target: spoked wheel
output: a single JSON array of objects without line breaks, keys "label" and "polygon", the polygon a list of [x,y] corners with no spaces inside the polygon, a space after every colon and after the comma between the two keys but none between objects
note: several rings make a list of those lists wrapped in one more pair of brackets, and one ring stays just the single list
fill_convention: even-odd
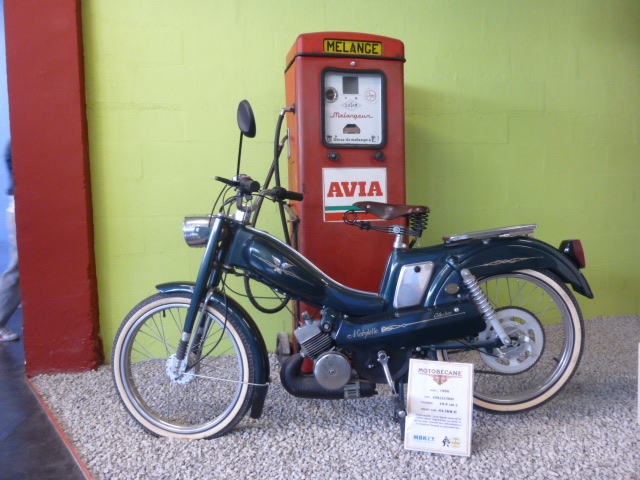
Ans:
[{"label": "spoked wheel", "polygon": [[255,372],[251,351],[244,333],[236,324],[236,320],[209,305],[206,309],[204,335],[199,348],[194,348],[187,359],[191,367],[184,371],[175,357],[191,297],[187,294],[168,294],[160,293],[148,298],[135,307],[125,319],[116,337],[112,356],[115,384],[125,408],[143,427],[155,435],[192,439],[218,437],[233,428],[247,412],[255,380]]},{"label": "spoked wheel", "polygon": [[[438,360],[474,363],[474,402],[477,407],[498,413],[520,412],[539,406],[553,397],[569,380],[577,368],[582,354],[584,331],[582,315],[576,300],[566,286],[550,272],[524,270],[484,278],[477,281],[490,300],[502,325],[512,341],[512,345],[489,349],[476,349],[470,341],[468,350],[438,350]],[[489,327],[474,340],[493,340],[497,334]]]}]

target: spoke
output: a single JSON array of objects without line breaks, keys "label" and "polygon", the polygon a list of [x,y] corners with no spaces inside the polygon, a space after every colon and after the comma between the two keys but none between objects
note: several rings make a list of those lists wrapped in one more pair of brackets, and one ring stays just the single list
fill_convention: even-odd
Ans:
[{"label": "spoke", "polygon": [[158,361],[165,362],[167,359],[163,357],[152,357],[146,356],[144,357],[131,357],[131,360],[144,360],[151,361],[155,360]]},{"label": "spoke", "polygon": [[[167,338],[167,337],[164,330],[164,322],[161,322],[161,327],[162,331],[158,333],[163,337],[161,338]],[[165,352],[167,357],[171,356],[170,355],[168,345],[165,344]],[[155,319],[154,322],[155,324]]]},{"label": "spoke", "polygon": [[541,304],[545,298],[549,298],[548,302],[549,301],[552,302],[552,299],[550,299],[545,291],[543,290],[536,304],[533,308],[532,311],[537,314],[538,311]]},{"label": "spoke", "polygon": [[494,286],[493,293],[493,298],[491,298],[490,293],[491,288],[489,282],[483,283],[482,287],[487,297],[494,308],[498,308],[499,304],[499,285],[497,280],[493,281]]},{"label": "spoke", "polygon": [[556,303],[550,298],[548,303],[537,315],[540,317],[548,312],[555,310],[558,310],[558,307]]},{"label": "spoke", "polygon": [[137,339],[132,347],[132,351],[134,351],[142,355],[146,354],[147,358],[154,358],[154,355],[150,352],[149,352],[145,346],[141,344]]},{"label": "spoke", "polygon": [[219,340],[213,338],[218,335],[219,332],[223,331],[223,329],[220,325],[216,323],[217,329],[214,333],[210,329],[206,337],[203,341],[203,345],[204,344],[212,339],[211,343],[215,343]]},{"label": "spoke", "polygon": [[[530,290],[522,300],[519,306],[523,308],[528,304],[529,300],[534,294],[534,293],[540,289],[538,286],[534,286],[534,288]],[[528,283],[525,283],[520,291],[524,291],[527,286],[529,286]],[[546,293],[543,289],[541,295],[543,298]]]},{"label": "spoke", "polygon": [[[175,351],[177,349],[171,345],[165,340],[162,338],[158,336],[156,336],[151,333],[146,331],[147,330],[140,329],[139,332],[140,334],[145,335],[165,345],[166,348],[170,348]],[[140,342],[139,341],[136,337],[136,342]],[[147,328],[146,326],[142,328]]]},{"label": "spoke", "polygon": [[[231,344],[226,350],[218,352],[216,352],[215,356],[220,356],[224,355],[235,348]],[[202,350],[205,351],[209,348],[210,345],[214,344],[214,342],[210,342],[212,343],[206,345]],[[206,355],[206,356],[210,356],[214,352],[212,351],[208,351]]]},{"label": "spoke", "polygon": [[560,315],[558,316],[542,319],[541,320],[547,325],[554,325],[562,323],[564,323],[564,316]]},{"label": "spoke", "polygon": [[[160,342],[164,344],[165,350],[167,357],[169,356],[169,351],[166,339],[166,335],[164,335],[164,331],[159,328],[156,320],[155,316],[150,318],[150,322],[148,322],[148,327],[150,331],[154,329],[158,336],[157,338]],[[144,333],[150,336],[152,336],[151,334],[141,331],[141,333]],[[153,327],[150,325],[149,324],[153,324]],[[160,323],[163,324],[163,322]]]},{"label": "spoke", "polygon": [[[176,329],[178,332],[182,332],[182,317],[180,313],[180,310],[172,308],[169,312],[171,316]],[[179,319],[176,319],[176,315],[174,314],[174,310],[176,310],[178,314]]]},{"label": "spoke", "polygon": [[[526,288],[527,284],[526,281],[521,287],[521,284],[520,279],[517,279],[517,291],[511,302],[510,301],[511,305],[516,305],[516,300],[521,297],[522,291]],[[525,302],[521,301],[517,306],[521,307],[523,306]]]}]

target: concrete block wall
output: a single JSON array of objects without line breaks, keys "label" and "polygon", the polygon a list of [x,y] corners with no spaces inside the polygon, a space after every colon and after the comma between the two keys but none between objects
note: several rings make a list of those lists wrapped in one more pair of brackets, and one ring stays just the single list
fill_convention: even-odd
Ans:
[{"label": "concrete block wall", "polygon": [[[284,104],[284,63],[286,54],[299,33],[336,30],[373,33],[401,39],[406,48],[405,83],[408,202],[432,207],[429,231],[421,244],[434,244],[444,234],[523,223],[539,223],[538,237],[557,245],[563,238],[582,238],[589,262],[586,272],[597,298],[580,302],[587,316],[639,312],[638,247],[640,228],[640,3],[622,0],[524,1],[333,1],[227,1],[91,0],[83,3],[90,144],[102,332],[108,350],[121,319],[135,303],[153,292],[156,282],[194,278],[202,252],[186,248],[180,235],[183,215],[208,212],[218,189],[212,177],[234,174],[238,136],[235,115],[237,103],[245,97],[252,102],[258,121],[258,137],[245,143],[244,171],[263,180],[270,161],[276,116]],[[276,332],[290,326],[286,314],[274,319],[255,315],[272,349]]]},{"label": "concrete block wall", "polygon": [[[581,302],[586,315],[637,312],[639,288],[637,250],[640,204],[638,199],[640,155],[638,131],[640,96],[640,8],[632,2],[463,2],[465,23],[440,1],[429,6],[441,12],[445,21],[435,33],[426,28],[425,40],[436,43],[414,66],[413,43],[407,41],[408,73],[420,68],[418,76],[407,75],[407,101],[409,111],[408,169],[424,174],[423,186],[410,183],[417,198],[426,198],[433,211],[428,244],[445,231],[456,232],[505,224],[539,223],[538,237],[557,245],[564,238],[581,238],[587,251],[588,274],[597,300]],[[417,23],[428,17],[429,7],[412,4],[410,17]],[[421,84],[423,88],[412,90],[412,84]]]}]

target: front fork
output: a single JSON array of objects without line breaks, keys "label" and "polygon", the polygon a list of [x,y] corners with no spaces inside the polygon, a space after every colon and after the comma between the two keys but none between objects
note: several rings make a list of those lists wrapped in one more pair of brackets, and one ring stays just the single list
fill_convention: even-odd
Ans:
[{"label": "front fork", "polygon": [[[223,218],[215,217],[196,283],[193,290],[192,298],[185,321],[181,338],[176,354],[176,364],[183,374],[188,368],[188,363],[183,360],[191,357],[192,352],[198,356],[201,352],[201,344],[211,323],[206,316],[206,310],[209,300],[220,283],[221,277],[220,269],[212,269],[218,244],[221,238],[223,227]],[[196,334],[192,336],[193,329],[200,311],[197,325]]]}]

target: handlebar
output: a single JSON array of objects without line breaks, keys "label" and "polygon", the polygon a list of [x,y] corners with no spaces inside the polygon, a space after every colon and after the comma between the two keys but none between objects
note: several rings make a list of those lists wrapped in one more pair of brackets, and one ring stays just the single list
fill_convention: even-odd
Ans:
[{"label": "handlebar", "polygon": [[304,194],[297,192],[287,190],[282,187],[274,187],[274,198],[282,200],[301,201],[304,199]]},{"label": "handlebar", "polygon": [[[260,191],[260,183],[252,179],[246,175],[241,175],[232,180],[216,176],[214,179],[232,187],[237,188],[240,193],[244,195],[249,195]],[[277,186],[272,189],[264,191],[264,194],[272,196],[275,200],[281,200],[302,201],[305,196],[301,193],[290,191],[282,187]]]},{"label": "handlebar", "polygon": [[215,180],[219,181],[233,187],[237,188],[240,193],[244,195],[250,195],[260,190],[260,183],[254,180],[250,177],[246,175],[238,175],[234,180],[230,180],[225,178],[216,176]]}]

